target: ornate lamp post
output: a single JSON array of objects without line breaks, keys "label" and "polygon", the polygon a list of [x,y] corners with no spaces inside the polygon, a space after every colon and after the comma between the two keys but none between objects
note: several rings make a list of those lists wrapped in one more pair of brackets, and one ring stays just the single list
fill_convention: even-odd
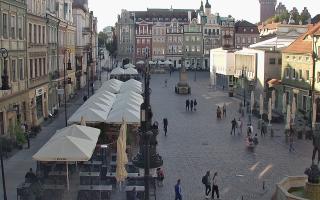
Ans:
[{"label": "ornate lamp post", "polygon": [[[91,68],[92,60],[92,51],[90,47],[87,52],[87,71],[86,69],[87,75],[86,74],[87,78],[86,76],[87,80],[87,98],[91,97],[90,96],[90,86],[91,84],[93,89],[93,83],[91,83],[90,78],[89,65]],[[93,95],[93,92],[92,93]]]},{"label": "ornate lamp post", "polygon": [[[0,151],[1,169],[2,178],[3,192],[3,199],[6,200],[7,200],[6,189],[5,177],[3,161],[2,143],[1,141],[0,146]],[[6,90],[10,89],[9,84],[8,76],[7,71],[7,66],[4,66],[3,75],[1,76],[2,80],[2,85],[1,90]],[[5,61],[8,56],[8,51],[4,48],[0,48],[0,52],[1,56]],[[1,61],[0,63],[1,65]]]},{"label": "ornate lamp post", "polygon": [[144,80],[144,101],[141,105],[140,117],[141,123],[140,131],[139,135],[141,139],[140,142],[140,148],[139,153],[135,156],[133,160],[133,164],[139,168],[143,168],[144,170],[145,200],[149,200],[150,184],[150,168],[156,168],[162,166],[163,161],[160,155],[156,151],[156,146],[157,144],[156,137],[158,134],[158,127],[151,126],[152,120],[152,113],[150,103],[150,97],[151,89],[149,88],[149,84],[150,78],[148,56],[149,58],[149,50],[146,53],[146,62]]},{"label": "ornate lamp post", "polygon": [[100,63],[99,72],[99,79],[101,84],[101,77],[102,69],[102,65],[101,61],[104,60],[104,53],[103,49],[100,49],[98,53]]},{"label": "ornate lamp post", "polygon": [[[67,47],[64,51],[64,85],[63,83],[64,89],[64,102],[65,118],[65,125],[67,128],[67,100],[66,95],[67,97],[66,90],[66,85],[68,82],[66,79],[66,70],[71,70],[72,70],[71,65],[70,56],[71,50],[68,48]],[[68,56],[67,69],[66,68],[66,54],[68,54]]]}]

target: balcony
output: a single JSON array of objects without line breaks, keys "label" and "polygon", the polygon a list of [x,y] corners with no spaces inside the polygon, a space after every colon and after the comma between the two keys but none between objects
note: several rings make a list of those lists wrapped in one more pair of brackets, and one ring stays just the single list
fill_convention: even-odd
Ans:
[{"label": "balcony", "polygon": [[43,84],[49,82],[49,76],[47,75],[43,75],[43,76],[30,79],[29,82],[29,88],[32,88]]}]

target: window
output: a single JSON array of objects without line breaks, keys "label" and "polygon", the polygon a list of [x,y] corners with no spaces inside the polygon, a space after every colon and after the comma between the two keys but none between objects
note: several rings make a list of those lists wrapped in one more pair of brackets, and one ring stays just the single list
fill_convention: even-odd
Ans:
[{"label": "window", "polygon": [[46,75],[47,74],[46,65],[47,67],[46,62],[46,58],[41,59],[43,60],[43,66],[42,64],[43,68],[43,75]]},{"label": "window", "polygon": [[217,29],[217,35],[221,34],[219,33],[219,29]]},{"label": "window", "polygon": [[212,34],[215,35],[216,35],[216,33],[215,29],[212,29]]},{"label": "window", "polygon": [[282,65],[282,58],[279,58],[278,60],[278,64],[281,65]]},{"label": "window", "polygon": [[307,111],[307,96],[304,96],[303,94],[302,101],[302,109],[305,111]]},{"label": "window", "polygon": [[8,38],[8,15],[5,13],[3,13],[2,16],[2,22],[3,36],[4,38]]},{"label": "window", "polygon": [[[37,41],[37,25],[33,25],[33,35],[34,33],[33,43],[36,43]],[[61,36],[61,38],[62,38],[62,37]]]},{"label": "window", "polygon": [[12,60],[11,63],[11,79],[13,82],[17,81],[17,77],[16,72],[17,72],[16,65],[16,60]]},{"label": "window", "polygon": [[12,15],[11,18],[11,24],[10,35],[12,39],[15,39],[16,37],[16,16]]},{"label": "window", "polygon": [[295,69],[292,69],[292,78],[295,79],[296,79],[296,73]]},{"label": "window", "polygon": [[207,34],[207,29],[204,29],[204,33]]},{"label": "window", "polygon": [[24,80],[24,73],[23,64],[23,60],[21,59],[18,60],[18,64],[19,78],[20,80]]},{"label": "window", "polygon": [[42,26],[38,25],[38,44],[41,44],[41,27]]},{"label": "window", "polygon": [[319,83],[320,81],[320,72],[317,72],[317,83]]},{"label": "window", "polygon": [[299,80],[302,80],[302,70],[300,68],[299,73]]},{"label": "window", "polygon": [[285,71],[285,76],[287,79],[290,78],[290,68],[286,68]]},{"label": "window", "polygon": [[139,39],[137,39],[137,44],[140,44],[141,40]]},{"label": "window", "polygon": [[35,67],[34,73],[35,71],[35,77],[34,75],[35,78],[38,77],[38,59],[34,59],[34,65],[35,63],[34,69]]},{"label": "window", "polygon": [[274,58],[270,58],[269,60],[269,64],[276,64],[276,59]]},{"label": "window", "polygon": [[43,74],[42,73],[42,60],[40,57],[39,62],[39,76],[40,78]]},{"label": "window", "polygon": [[208,34],[211,35],[211,30],[210,28]]},{"label": "window", "polygon": [[33,24],[29,23],[29,37],[28,35],[29,38],[28,39],[29,43],[32,43],[32,25]]},{"label": "window", "polygon": [[257,43],[257,38],[255,36],[253,39],[253,43]]},{"label": "window", "polygon": [[[187,35],[185,38],[185,41],[189,41],[189,37]],[[169,38],[169,43],[170,41],[170,36]]]},{"label": "window", "polygon": [[31,59],[28,61],[30,62],[29,66],[30,72],[29,70],[30,76],[30,78],[34,78],[33,73],[33,60]]},{"label": "window", "polygon": [[140,40],[142,41],[142,44],[145,44],[145,39]]},{"label": "window", "polygon": [[23,28],[23,19],[24,18],[20,17],[18,19],[18,39],[21,40],[23,39],[22,26]]},{"label": "window", "polygon": [[43,26],[42,29],[42,43],[45,44],[46,43],[45,40],[45,26]]},{"label": "window", "polygon": [[309,81],[309,70],[306,70],[306,80]]},{"label": "window", "polygon": [[244,36],[242,39],[242,43],[245,44],[246,42],[246,40]]},{"label": "window", "polygon": [[248,44],[251,44],[251,37],[248,37]]},{"label": "window", "polygon": [[241,41],[241,37],[239,36],[237,36],[237,43],[240,43]]}]

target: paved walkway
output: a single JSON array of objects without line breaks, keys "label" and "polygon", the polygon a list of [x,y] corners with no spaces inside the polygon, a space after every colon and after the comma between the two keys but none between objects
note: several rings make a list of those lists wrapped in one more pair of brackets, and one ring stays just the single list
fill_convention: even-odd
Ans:
[{"label": "paved walkway", "polygon": [[[192,89],[192,94],[188,96],[182,96],[174,94],[174,86],[178,80],[178,75],[176,71],[171,78],[167,75],[153,75],[151,81],[152,94],[151,101],[155,120],[161,122],[164,117],[168,117],[168,137],[164,136],[163,131],[158,137],[159,144],[158,150],[164,161],[164,169],[166,177],[164,182],[165,186],[157,191],[159,199],[167,200],[174,199],[174,192],[173,187],[179,177],[182,182],[184,200],[198,200],[204,198],[204,187],[200,180],[207,170],[218,173],[220,190],[222,199],[235,200],[243,198],[245,200],[252,199],[259,200],[270,199],[275,189],[275,184],[287,175],[300,175],[311,163],[311,141],[297,140],[295,144],[296,152],[290,154],[283,133],[283,124],[274,124],[275,137],[258,138],[260,143],[253,153],[248,150],[245,145],[244,136],[230,136],[231,120],[239,117],[237,110],[240,100],[228,97],[226,92],[216,91],[209,88],[209,73],[197,73],[197,81],[194,83],[194,74],[190,71],[189,78]],[[188,98],[192,99],[197,98],[198,108],[196,112],[185,112],[185,101]],[[216,111],[217,105],[223,105],[224,102],[227,106],[227,119],[216,120]],[[258,132],[257,127],[257,119],[253,117],[254,133]],[[163,87],[166,77],[168,81],[168,88]],[[265,191],[261,188],[265,182]]]}]

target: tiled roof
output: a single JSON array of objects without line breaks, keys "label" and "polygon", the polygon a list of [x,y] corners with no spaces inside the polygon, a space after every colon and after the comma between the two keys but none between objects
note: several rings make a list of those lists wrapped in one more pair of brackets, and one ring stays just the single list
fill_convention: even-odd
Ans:
[{"label": "tiled roof", "polygon": [[[259,34],[259,31],[257,25],[251,23],[245,20],[240,20],[242,21],[237,21],[235,24],[235,32],[238,34]],[[252,33],[251,30],[251,29],[253,29]]]},{"label": "tiled roof", "polygon": [[309,37],[307,36],[312,35],[318,33],[320,30],[320,23],[313,25],[309,25],[308,30],[307,32],[298,38],[290,45],[285,49],[282,51],[285,53],[312,53],[312,40],[307,38]]},{"label": "tiled roof", "polygon": [[272,30],[277,28],[279,24],[282,24],[280,23],[270,23],[272,24],[261,25],[258,27],[260,31],[262,29],[267,29]]},{"label": "tiled roof", "polygon": [[184,19],[188,20],[188,11],[191,11],[191,16],[192,18],[196,18],[197,16],[196,12],[194,10],[180,9],[172,9],[174,10],[166,9],[149,9],[146,11],[132,11],[134,14],[137,21],[140,19],[147,21],[154,21],[154,19],[157,21],[170,21],[174,18],[175,18],[179,21],[184,21]]}]

